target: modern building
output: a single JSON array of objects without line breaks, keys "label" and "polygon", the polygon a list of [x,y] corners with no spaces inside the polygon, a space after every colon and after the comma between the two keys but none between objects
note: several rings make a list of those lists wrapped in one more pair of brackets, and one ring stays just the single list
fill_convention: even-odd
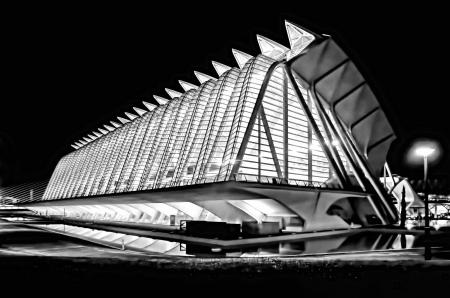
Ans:
[{"label": "modern building", "polygon": [[144,102],[146,110],[134,107],[135,113],[127,113],[72,145],[76,150],[61,158],[55,169],[41,201],[26,204],[30,208],[40,213],[92,220],[125,221],[158,225],[178,224],[183,220],[224,221],[230,223],[257,222],[278,222],[282,230],[311,231],[394,223],[398,215],[379,179],[389,147],[395,135],[369,84],[343,49],[329,36],[315,33],[286,21],[286,29],[290,44],[289,48],[262,36],[256,36],[262,53],[255,57],[232,49],[238,67],[231,67],[213,61],[216,77],[197,72],[198,85],[180,81],[182,92],[166,89],[169,98],[154,96],[159,106]]}]

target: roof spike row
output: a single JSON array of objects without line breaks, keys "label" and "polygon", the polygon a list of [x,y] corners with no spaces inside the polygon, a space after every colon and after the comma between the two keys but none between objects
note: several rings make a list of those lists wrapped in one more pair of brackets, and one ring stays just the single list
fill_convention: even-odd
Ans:
[{"label": "roof spike row", "polygon": [[232,52],[235,59],[240,69],[242,69],[248,60],[249,60],[254,57],[250,55],[238,50],[234,49],[232,49]]},{"label": "roof spike row", "polygon": [[110,130],[110,132],[115,130],[116,129],[108,125],[104,125],[105,129],[107,129],[109,132]]},{"label": "roof spike row", "polygon": [[212,64],[215,70],[220,77],[223,73],[224,73],[230,70],[232,68],[228,66],[218,62],[214,61],[212,61]]},{"label": "roof spike row", "polygon": [[82,140],[79,140],[79,141],[83,146],[87,144],[88,143]]},{"label": "roof spike row", "polygon": [[162,105],[166,104],[169,100],[164,98],[157,95],[153,95],[154,99],[158,102],[158,104]]},{"label": "roof spike row", "polygon": [[198,86],[195,85],[181,80],[178,80],[179,83],[185,92],[186,92],[192,89],[196,89]]},{"label": "roof spike row", "polygon": [[[150,111],[154,110],[157,106],[157,105],[149,103],[145,101],[142,101],[142,102],[146,108]],[[158,103],[160,104],[159,101]]]},{"label": "roof spike row", "polygon": [[102,136],[102,135],[97,132],[94,131],[93,134],[98,138]]},{"label": "roof spike row", "polygon": [[200,83],[201,84],[202,84],[210,80],[215,80],[215,78],[213,78],[213,77],[197,71],[194,71],[194,74]]},{"label": "roof spike row", "polygon": [[92,140],[86,137],[83,137],[83,140],[87,143],[91,142]]},{"label": "roof spike row", "polygon": [[105,135],[109,132],[108,131],[101,128],[99,128],[98,131],[104,135]]},{"label": "roof spike row", "polygon": [[119,116],[116,118],[123,124],[127,124],[125,123],[131,122],[127,119]]},{"label": "roof spike row", "polygon": [[137,107],[133,107],[133,108],[139,116],[143,116],[146,112],[147,114],[147,111]]},{"label": "roof spike row", "polygon": [[182,93],[166,88],[165,89],[166,93],[171,97],[171,99],[177,98],[182,96]]},{"label": "roof spike row", "polygon": [[97,137],[91,134],[88,134],[88,138],[89,137],[93,140],[97,139]]},{"label": "roof spike row", "polygon": [[257,35],[257,41],[260,48],[262,54],[269,57],[277,60],[285,58],[286,53],[290,50],[286,47],[272,40],[260,35]]},{"label": "roof spike row", "polygon": [[80,142],[75,142],[76,145],[80,147],[81,147],[84,145]]},{"label": "roof spike row", "polygon": [[110,121],[111,124],[116,128],[122,127],[121,126],[121,125],[114,121]]},{"label": "roof spike row", "polygon": [[125,112],[125,115],[132,121],[138,117],[138,116],[135,115],[131,113],[127,112]]},{"label": "roof spike row", "polygon": [[288,61],[302,52],[309,44],[315,40],[316,36],[309,32],[292,23],[288,21],[285,21],[285,25],[290,45],[291,49],[286,56]]},{"label": "roof spike row", "polygon": [[72,147],[75,149],[79,149],[79,146],[75,145],[76,144],[71,144],[71,148]]}]

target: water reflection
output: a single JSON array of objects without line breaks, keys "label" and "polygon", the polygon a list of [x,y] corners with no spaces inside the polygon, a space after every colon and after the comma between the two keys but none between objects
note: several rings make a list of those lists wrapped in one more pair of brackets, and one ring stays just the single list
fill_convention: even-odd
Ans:
[{"label": "water reflection", "polygon": [[390,234],[369,232],[365,233],[356,234],[344,237],[337,237],[294,242],[283,242],[267,246],[249,247],[238,250],[221,250],[220,252],[212,253],[210,248],[197,246],[186,245],[186,250],[187,254],[198,256],[204,256],[208,255],[215,256],[233,257],[272,256],[304,255],[328,253],[367,251],[413,248],[417,236],[401,234]]},{"label": "water reflection", "polygon": [[281,242],[262,246],[260,245],[252,247],[242,247],[231,249],[189,244],[150,238],[148,237],[141,237],[119,233],[74,226],[58,224],[49,224],[40,226],[56,231],[82,238],[113,244],[124,249],[136,250],[151,253],[178,256],[211,257],[253,257],[276,256],[297,256],[317,254],[348,252],[408,249],[423,246],[423,237],[419,235],[392,233],[362,232],[345,236],[337,236],[299,241]]}]

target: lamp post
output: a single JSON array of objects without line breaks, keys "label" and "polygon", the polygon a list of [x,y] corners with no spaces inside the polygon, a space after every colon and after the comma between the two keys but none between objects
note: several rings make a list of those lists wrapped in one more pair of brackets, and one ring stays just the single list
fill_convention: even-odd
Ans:
[{"label": "lamp post", "polygon": [[436,149],[429,147],[420,147],[416,149],[416,155],[423,157],[424,171],[424,185],[423,190],[425,198],[425,225],[424,229],[425,235],[424,239],[425,245],[425,249],[424,256],[425,260],[431,260],[431,249],[427,242],[429,238],[430,233],[429,218],[429,211],[428,198],[427,189],[428,167],[428,158]]}]

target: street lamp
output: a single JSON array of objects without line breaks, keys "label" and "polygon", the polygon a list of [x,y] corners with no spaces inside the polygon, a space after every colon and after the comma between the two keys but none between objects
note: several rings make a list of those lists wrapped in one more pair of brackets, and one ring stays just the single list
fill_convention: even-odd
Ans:
[{"label": "street lamp", "polygon": [[[425,225],[424,230],[425,234],[424,241],[428,241],[430,233],[429,220],[429,210],[428,199],[427,188],[428,166],[428,157],[434,153],[435,149],[427,146],[419,147],[414,151],[418,156],[423,157],[424,171],[424,185],[423,190],[425,198]],[[431,251],[430,246],[425,243],[425,251],[424,255],[426,261],[431,259]]]}]

